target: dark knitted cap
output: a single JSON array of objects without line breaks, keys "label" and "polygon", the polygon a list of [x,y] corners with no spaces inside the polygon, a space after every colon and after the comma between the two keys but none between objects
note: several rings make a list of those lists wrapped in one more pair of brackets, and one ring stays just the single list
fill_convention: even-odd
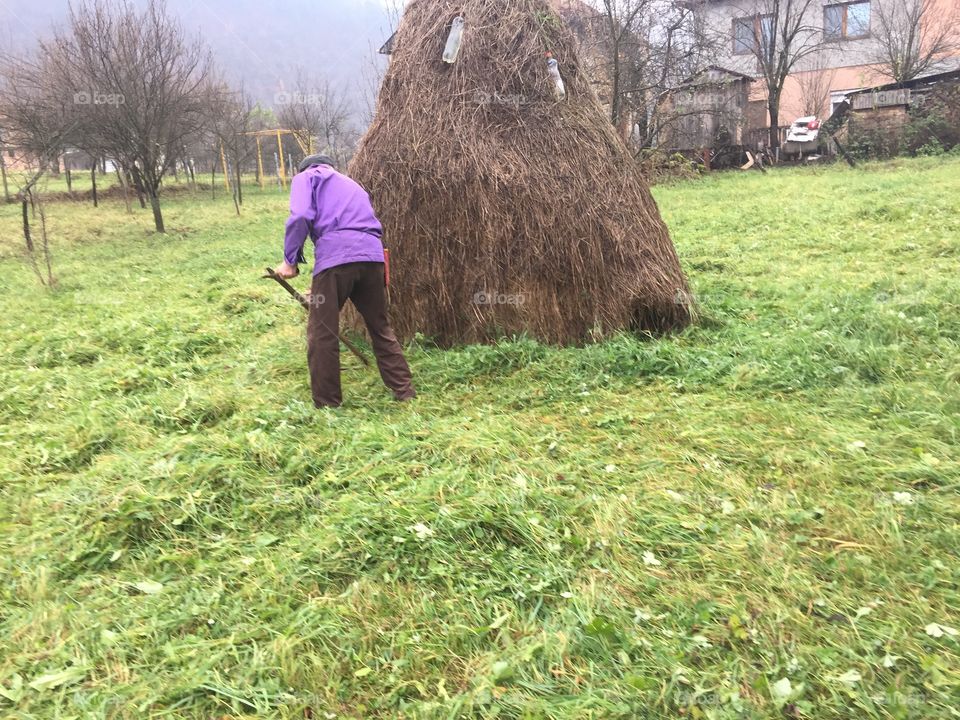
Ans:
[{"label": "dark knitted cap", "polygon": [[336,169],[336,161],[326,155],[320,154],[315,154],[307,157],[301,162],[298,169],[298,173],[302,172],[315,165],[327,165]]}]

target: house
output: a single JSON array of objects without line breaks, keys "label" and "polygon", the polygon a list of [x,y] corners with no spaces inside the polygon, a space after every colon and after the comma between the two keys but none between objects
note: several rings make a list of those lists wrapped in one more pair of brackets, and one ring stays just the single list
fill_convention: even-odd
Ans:
[{"label": "house", "polygon": [[[878,62],[882,48],[879,19],[896,7],[904,7],[905,0],[811,0],[802,19],[801,43],[806,47],[784,86],[780,104],[779,126],[784,127],[797,117],[811,115],[826,118],[851,94],[889,81]],[[751,119],[747,135],[761,142],[769,123],[769,115],[766,109],[766,89],[756,55],[756,44],[775,32],[771,0],[696,0],[696,6],[704,24],[723,40],[715,62],[728,70],[755,77],[746,114]],[[924,14],[926,23],[939,23],[957,13],[957,0],[930,0],[932,10]]]}]

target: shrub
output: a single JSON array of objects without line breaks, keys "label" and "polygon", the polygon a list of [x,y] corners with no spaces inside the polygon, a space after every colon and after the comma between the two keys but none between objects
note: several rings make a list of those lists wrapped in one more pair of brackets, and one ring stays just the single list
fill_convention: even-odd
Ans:
[{"label": "shrub", "polygon": [[909,109],[907,121],[901,125],[891,121],[878,122],[874,119],[859,118],[855,115],[850,122],[850,135],[849,151],[857,157],[864,159],[872,158],[885,159],[906,154],[918,156],[939,156],[960,145],[960,84],[936,86],[922,101]]},{"label": "shrub", "polygon": [[889,128],[879,128],[865,125],[851,119],[849,135],[850,141],[847,149],[851,154],[860,159],[886,159],[900,155],[903,151],[903,131],[901,127]]},{"label": "shrub", "polygon": [[911,120],[904,129],[904,137],[907,153],[918,155],[937,155],[956,147],[960,142],[960,85],[951,85],[936,88],[930,92],[923,103],[911,110]]},{"label": "shrub", "polygon": [[927,157],[931,157],[943,155],[947,152],[943,145],[937,137],[932,137],[926,144],[918,148],[915,152],[916,156]]}]

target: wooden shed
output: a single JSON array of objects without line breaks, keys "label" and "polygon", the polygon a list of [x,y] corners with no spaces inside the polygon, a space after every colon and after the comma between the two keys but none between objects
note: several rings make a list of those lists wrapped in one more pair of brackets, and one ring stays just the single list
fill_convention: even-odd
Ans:
[{"label": "wooden shed", "polygon": [[721,146],[742,145],[752,77],[741,73],[717,66],[710,66],[684,81],[679,88],[672,93],[670,100],[677,120],[662,132],[660,144],[681,151],[690,151]]}]

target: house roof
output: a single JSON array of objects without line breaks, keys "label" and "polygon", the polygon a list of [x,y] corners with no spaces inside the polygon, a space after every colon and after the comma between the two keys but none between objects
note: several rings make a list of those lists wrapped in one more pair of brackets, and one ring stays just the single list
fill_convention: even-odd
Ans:
[{"label": "house roof", "polygon": [[756,79],[752,76],[717,65],[709,65],[699,70],[695,73],[682,81],[681,85],[709,84],[704,82],[695,82],[699,79],[706,73],[712,71],[726,75],[736,79],[746,80],[751,82]]},{"label": "house roof", "polygon": [[393,52],[395,44],[397,32],[395,31],[383,45],[379,50],[378,53],[384,55],[391,55]]},{"label": "house roof", "polygon": [[950,58],[939,63],[936,70],[920,76],[903,83],[889,83],[884,85],[866,88],[848,93],[850,95],[873,92],[881,92],[889,90],[906,88],[913,89],[927,85],[932,85],[940,82],[952,80],[960,80],[960,57]]}]

